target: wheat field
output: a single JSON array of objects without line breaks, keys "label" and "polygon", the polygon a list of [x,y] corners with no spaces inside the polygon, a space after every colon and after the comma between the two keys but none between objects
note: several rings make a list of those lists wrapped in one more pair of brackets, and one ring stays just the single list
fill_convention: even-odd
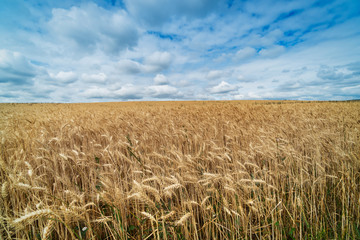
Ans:
[{"label": "wheat field", "polygon": [[215,101],[211,102],[156,102],[65,104],[0,104],[0,137],[1,141],[0,172],[1,193],[0,202],[0,239],[360,239],[360,102],[232,101]]}]

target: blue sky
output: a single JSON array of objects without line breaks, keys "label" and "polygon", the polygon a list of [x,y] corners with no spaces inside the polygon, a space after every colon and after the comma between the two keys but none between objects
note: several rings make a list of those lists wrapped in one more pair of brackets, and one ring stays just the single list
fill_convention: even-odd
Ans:
[{"label": "blue sky", "polygon": [[265,99],[333,100],[360,99],[360,0],[316,0],[282,1],[260,0],[244,1],[230,0],[226,1],[206,0],[105,0],[83,1],[67,0],[59,1],[43,0],[0,0],[0,102],[85,102],[143,100],[208,100]]}]

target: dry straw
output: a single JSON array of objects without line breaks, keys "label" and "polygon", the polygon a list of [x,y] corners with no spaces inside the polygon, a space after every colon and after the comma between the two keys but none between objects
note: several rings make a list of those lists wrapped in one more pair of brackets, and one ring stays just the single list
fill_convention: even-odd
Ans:
[{"label": "dry straw", "polygon": [[34,211],[15,219],[12,221],[12,225],[16,228],[20,228],[24,227],[24,226],[32,223],[36,220],[46,217],[47,218],[53,215],[53,214],[52,210],[48,209],[42,209],[40,210]]},{"label": "dry straw", "polygon": [[180,226],[180,225],[184,225],[185,223],[192,215],[191,213],[187,213],[181,217],[176,223],[175,221],[175,225]]},{"label": "dry straw", "polygon": [[1,196],[0,201],[0,236],[10,239],[36,239],[40,235],[42,239],[73,239],[77,238],[96,239],[207,239],[358,239],[360,226],[360,199],[359,156],[360,102],[225,101],[211,102],[155,102],[71,104],[0,104],[0,136],[1,140],[0,169]]}]

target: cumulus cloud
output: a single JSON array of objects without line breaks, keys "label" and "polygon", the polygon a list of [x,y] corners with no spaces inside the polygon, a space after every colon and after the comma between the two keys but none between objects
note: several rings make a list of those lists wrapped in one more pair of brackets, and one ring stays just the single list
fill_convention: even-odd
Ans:
[{"label": "cumulus cloud", "polygon": [[0,83],[8,83],[16,85],[21,84],[28,84],[32,82],[32,78],[36,76],[36,70],[35,66],[31,64],[29,60],[24,57],[21,53],[9,51],[9,50],[2,49],[0,52]]},{"label": "cumulus cloud", "polygon": [[168,52],[162,52],[156,51],[144,58],[143,63],[134,60],[128,59],[124,59],[120,60],[117,64],[119,70],[123,73],[133,75],[133,74],[144,73],[155,73],[163,71],[169,68],[171,64],[172,60],[172,55]]},{"label": "cumulus cloud", "polygon": [[102,87],[92,87],[87,89],[82,93],[81,94],[82,96],[88,98],[101,98],[99,99],[106,98],[110,98],[114,95],[113,94],[109,89]]},{"label": "cumulus cloud", "polygon": [[50,77],[55,80],[54,84],[67,84],[72,83],[76,81],[78,77],[77,74],[72,71],[66,71],[68,72],[62,71],[61,71],[56,74],[50,73]]},{"label": "cumulus cloud", "polygon": [[87,98],[104,99],[117,99],[126,100],[135,99],[139,99],[143,98],[143,94],[144,94],[142,87],[137,87],[131,84],[127,84],[118,89],[111,89],[103,87],[92,87],[87,89],[81,94],[82,96]]},{"label": "cumulus cloud", "polygon": [[113,89],[102,87],[92,87],[87,89],[81,94],[83,97],[97,99],[113,99],[128,100],[156,98],[162,99],[163,98],[168,98],[170,99],[175,98],[179,98],[182,96],[178,90],[178,89],[169,85],[160,85],[146,86],[148,87],[142,86],[136,86],[131,84],[127,84],[118,89]]},{"label": "cumulus cloud", "polygon": [[224,81],[221,81],[219,84],[209,89],[209,92],[213,94],[221,94],[228,93],[234,91],[238,89],[239,88],[235,86],[228,83]]},{"label": "cumulus cloud", "polygon": [[[33,2],[5,1],[0,11],[0,37],[0,46],[5,49],[0,51],[0,101],[58,101],[62,102],[140,99],[148,100],[165,99],[247,99],[252,98],[331,99],[356,98],[360,74],[359,54],[360,31],[359,2],[342,0],[326,1],[319,5],[312,1],[269,1],[265,0],[247,1],[185,0],[167,1],[125,0],[113,5],[108,1],[91,2],[68,0],[41,4]],[[241,89],[239,84],[246,86]]]},{"label": "cumulus cloud", "polygon": [[153,78],[155,84],[158,85],[167,85],[169,82],[166,76],[162,74],[157,74],[154,78],[154,80]]},{"label": "cumulus cloud", "polygon": [[118,62],[118,69],[122,72],[128,74],[135,74],[139,73],[143,71],[143,65],[138,62],[131,60],[127,59],[123,59]]},{"label": "cumulus cloud", "polygon": [[81,75],[81,79],[85,82],[92,83],[105,83],[107,79],[107,75],[104,73],[92,74],[88,74],[84,73]]},{"label": "cumulus cloud", "polygon": [[246,47],[237,51],[234,57],[237,60],[241,60],[249,58],[255,55],[256,54],[256,50],[254,48],[250,47]]},{"label": "cumulus cloud", "polygon": [[98,49],[102,50],[109,54],[116,54],[125,49],[136,46],[139,36],[139,32],[136,26],[126,12],[123,10],[112,12],[102,8],[94,4],[88,4],[78,7],[74,6],[69,9],[52,9],[52,17],[49,23],[49,31],[52,32],[55,37],[59,37],[61,40],[73,45],[76,49],[87,52],[93,52]]},{"label": "cumulus cloud", "polygon": [[166,52],[161,52],[157,51],[153,53],[145,58],[145,62],[144,60],[145,65],[144,67],[147,72],[157,72],[165,70],[170,66],[172,59],[172,57],[170,53],[165,51]]},{"label": "cumulus cloud", "polygon": [[147,90],[147,94],[152,97],[157,98],[178,98],[179,94],[178,89],[174,87],[167,85],[158,85],[156,86],[149,86]]},{"label": "cumulus cloud", "polygon": [[116,98],[127,99],[139,99],[143,98],[143,89],[142,91],[141,87],[137,87],[131,84],[128,84],[126,85],[115,91],[114,90],[114,94]]}]

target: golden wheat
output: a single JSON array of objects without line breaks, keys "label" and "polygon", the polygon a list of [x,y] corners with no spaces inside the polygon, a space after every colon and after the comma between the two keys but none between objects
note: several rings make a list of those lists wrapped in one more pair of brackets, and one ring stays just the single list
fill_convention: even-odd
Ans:
[{"label": "golden wheat", "polygon": [[296,239],[359,239],[360,233],[360,102],[226,101],[201,102],[147,102],[125,103],[61,104],[0,104],[0,181],[1,185],[0,212],[0,236],[4,239],[51,239]]},{"label": "golden wheat", "polygon": [[183,225],[192,215],[191,213],[187,213],[181,217],[175,224],[176,225]]},{"label": "golden wheat", "polygon": [[32,212],[31,212],[12,221],[12,225],[16,228],[20,228],[27,224],[30,224],[36,220],[40,218],[46,217],[50,217],[53,213],[53,211],[49,209],[42,209]]},{"label": "golden wheat", "polygon": [[55,224],[55,221],[53,220],[49,220],[47,224],[43,230],[41,237],[41,239],[47,240],[48,239],[49,239]]}]

